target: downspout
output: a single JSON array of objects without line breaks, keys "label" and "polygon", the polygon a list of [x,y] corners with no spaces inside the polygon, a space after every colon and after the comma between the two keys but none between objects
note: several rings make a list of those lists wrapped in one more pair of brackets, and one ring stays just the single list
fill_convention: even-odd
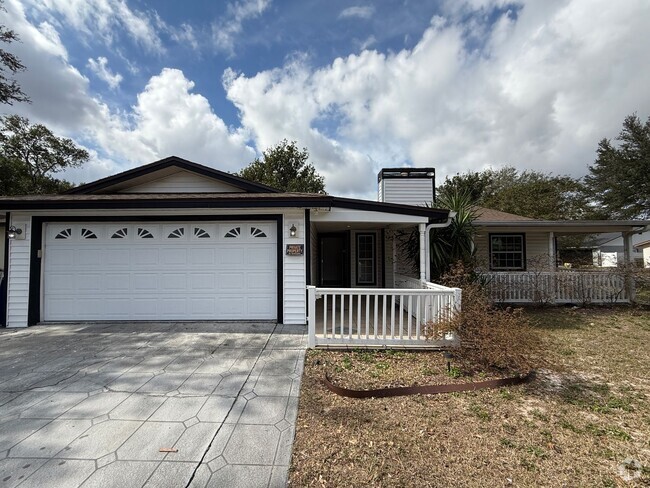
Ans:
[{"label": "downspout", "polygon": [[440,223],[436,223],[427,225],[425,231],[425,264],[426,262],[425,271],[425,279],[427,282],[430,281],[430,233],[431,229],[438,228],[444,228],[448,227],[456,216],[458,212],[450,211],[447,218],[446,222]]}]

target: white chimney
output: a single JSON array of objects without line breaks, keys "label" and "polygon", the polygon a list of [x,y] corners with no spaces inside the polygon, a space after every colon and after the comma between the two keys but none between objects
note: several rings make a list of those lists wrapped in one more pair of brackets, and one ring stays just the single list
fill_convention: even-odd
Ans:
[{"label": "white chimney", "polygon": [[435,168],[385,168],[380,171],[378,175],[378,201],[381,202],[423,206],[432,204],[435,200]]}]

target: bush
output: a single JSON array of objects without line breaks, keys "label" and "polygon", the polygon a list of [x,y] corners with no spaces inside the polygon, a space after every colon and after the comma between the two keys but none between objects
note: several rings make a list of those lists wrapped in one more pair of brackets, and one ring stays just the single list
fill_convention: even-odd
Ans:
[{"label": "bush", "polygon": [[480,276],[465,268],[461,263],[457,263],[443,279],[443,285],[462,288],[462,309],[444,324],[445,329],[455,331],[460,341],[459,347],[453,351],[454,355],[460,362],[465,370],[472,371],[498,370],[502,372],[526,372],[539,365],[539,347],[540,341],[537,333],[524,315],[522,309],[500,309],[493,306],[488,296],[484,285],[480,280]]}]

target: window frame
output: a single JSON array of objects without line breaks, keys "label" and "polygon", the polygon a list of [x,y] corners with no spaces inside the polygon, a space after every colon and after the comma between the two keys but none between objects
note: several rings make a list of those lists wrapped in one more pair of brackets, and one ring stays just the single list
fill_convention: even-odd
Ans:
[{"label": "window frame", "polygon": [[[355,235],[355,281],[357,286],[377,286],[377,234],[374,232],[357,232]],[[372,258],[362,258],[366,260],[372,259],[372,281],[360,281],[359,276],[360,275],[359,270],[360,263],[359,252],[359,241],[361,237],[372,237]]]},{"label": "window frame", "polygon": [[[526,233],[491,233],[488,235],[489,247],[489,266],[491,271],[526,271]],[[521,251],[493,251],[493,237],[519,237],[521,240]],[[521,267],[495,267],[493,257],[494,253],[498,253],[503,254],[510,253],[512,254],[517,253],[521,254]]]}]

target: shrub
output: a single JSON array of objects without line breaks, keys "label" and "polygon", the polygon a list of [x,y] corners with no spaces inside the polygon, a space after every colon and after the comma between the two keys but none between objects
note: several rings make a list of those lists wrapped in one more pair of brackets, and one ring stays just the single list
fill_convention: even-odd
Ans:
[{"label": "shrub", "polygon": [[443,277],[443,285],[462,288],[462,310],[450,318],[444,326],[445,329],[455,331],[460,341],[458,348],[453,352],[456,359],[460,361],[464,369],[472,371],[494,369],[511,372],[526,372],[539,365],[539,337],[523,313],[523,309],[500,309],[493,306],[478,275],[458,263],[452,267],[449,273]]}]

